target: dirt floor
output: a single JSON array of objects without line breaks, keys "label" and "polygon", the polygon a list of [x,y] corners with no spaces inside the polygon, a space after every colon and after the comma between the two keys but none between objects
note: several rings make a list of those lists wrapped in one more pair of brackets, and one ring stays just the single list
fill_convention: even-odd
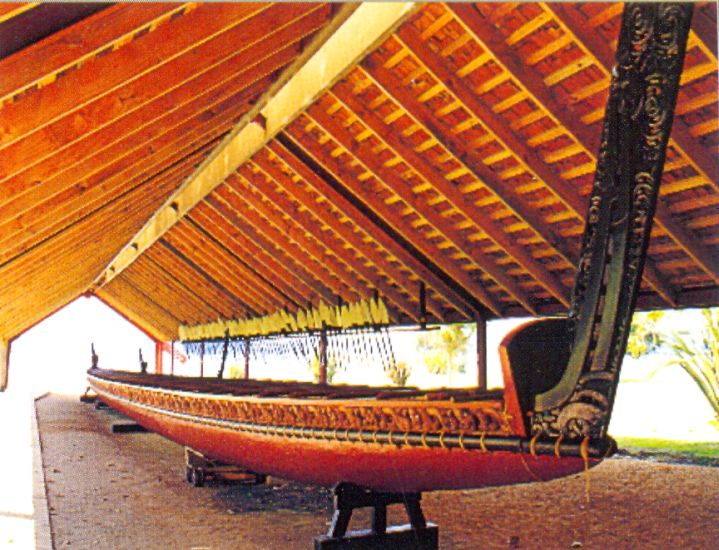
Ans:
[{"label": "dirt floor", "polygon": [[[212,484],[196,489],[184,481],[183,448],[151,433],[112,434],[110,427],[117,418],[73,397],[50,395],[37,403],[55,549],[195,549],[312,549],[314,537],[326,531],[331,515],[330,491],[270,478],[267,485],[251,486]],[[590,473],[590,503],[585,502],[586,476],[580,475],[552,482],[501,488],[423,494],[425,516],[440,526],[440,548],[449,549],[525,548],[530,549],[718,549],[719,541],[719,468],[664,464],[617,457],[606,461]],[[357,514],[350,528],[368,527],[368,514]],[[400,509],[390,512],[390,522],[406,522]]]}]

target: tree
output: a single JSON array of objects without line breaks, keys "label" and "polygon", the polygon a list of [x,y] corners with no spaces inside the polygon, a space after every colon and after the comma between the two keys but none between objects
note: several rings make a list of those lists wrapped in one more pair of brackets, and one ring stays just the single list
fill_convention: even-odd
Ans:
[{"label": "tree", "polygon": [[451,379],[451,374],[457,372],[462,373],[465,369],[465,365],[467,349],[467,344],[471,330],[467,330],[461,323],[443,326],[438,330],[429,332],[420,337],[418,344],[418,349],[422,355],[423,360],[430,373],[447,375]]},{"label": "tree", "polygon": [[706,323],[700,332],[694,335],[685,335],[677,332],[669,335],[668,344],[676,356],[669,361],[669,365],[678,365],[688,373],[700,389],[704,395],[714,411],[716,419],[719,423],[719,309],[705,309],[701,311]]},{"label": "tree", "polygon": [[694,334],[678,331],[663,332],[659,327],[659,321],[663,318],[664,312],[638,313],[634,315],[626,353],[636,358],[649,353],[662,346],[667,348],[672,352],[672,356],[664,366],[679,366],[690,376],[704,395],[714,411],[717,422],[719,422],[719,308],[700,310],[705,322],[703,328]]},{"label": "tree", "polygon": [[627,353],[635,359],[642,355],[650,353],[662,345],[663,341],[663,335],[658,326],[660,321],[664,316],[664,311],[653,311],[634,314],[632,321],[627,346]]},{"label": "tree", "polygon": [[[327,384],[331,384],[335,376],[339,370],[337,363],[334,358],[330,356],[327,359],[326,382]],[[309,366],[313,376],[315,384],[320,382],[320,363],[319,358],[315,356],[312,360]]]},{"label": "tree", "polygon": [[387,374],[394,385],[401,387],[406,386],[409,377],[411,373],[411,367],[404,361],[396,361],[389,369]]}]

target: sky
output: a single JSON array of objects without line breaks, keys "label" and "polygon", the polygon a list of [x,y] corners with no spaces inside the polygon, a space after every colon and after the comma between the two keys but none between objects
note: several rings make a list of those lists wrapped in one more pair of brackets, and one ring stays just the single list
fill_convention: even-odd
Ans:
[{"label": "sky", "polygon": [[62,393],[82,393],[86,387],[85,374],[91,363],[91,346],[94,342],[101,366],[111,369],[124,370],[139,370],[139,348],[150,365],[154,365],[155,345],[153,340],[98,299],[94,297],[80,297],[66,306],[13,341],[10,356],[9,387],[26,389],[37,395],[51,390]]}]

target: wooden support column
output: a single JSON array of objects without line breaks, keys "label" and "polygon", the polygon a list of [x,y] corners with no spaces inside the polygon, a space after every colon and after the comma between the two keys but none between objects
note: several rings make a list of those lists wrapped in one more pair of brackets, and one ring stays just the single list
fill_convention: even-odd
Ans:
[{"label": "wooden support column", "polygon": [[246,380],[249,379],[250,355],[250,350],[251,340],[249,337],[245,337],[244,359],[245,363],[244,368],[244,377]]},{"label": "wooden support column", "polygon": [[8,381],[10,350],[11,343],[3,338],[0,338],[0,391],[5,391],[7,387]]},{"label": "wooden support column", "polygon": [[318,354],[319,366],[319,384],[327,384],[328,357],[327,356],[327,330],[323,321],[320,337]]},{"label": "wooden support column", "polygon": [[487,327],[486,320],[478,315],[476,318],[476,331],[477,353],[477,387],[480,389],[487,389]]},{"label": "wooden support column", "polygon": [[171,343],[171,352],[170,350],[171,356],[171,370],[170,374],[174,376],[174,373],[175,351],[174,353],[175,344],[174,339]]},{"label": "wooden support column", "polygon": [[163,374],[163,350],[164,342],[157,340],[155,343],[155,374]]},{"label": "wooden support column", "polygon": [[204,361],[205,343],[203,342],[201,343],[200,356],[200,377],[204,377]]}]

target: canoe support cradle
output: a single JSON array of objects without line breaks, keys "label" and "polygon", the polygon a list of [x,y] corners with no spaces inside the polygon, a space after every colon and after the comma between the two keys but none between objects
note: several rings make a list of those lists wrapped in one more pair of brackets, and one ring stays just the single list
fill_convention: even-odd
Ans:
[{"label": "canoe support cradle", "polygon": [[[379,492],[363,488],[351,483],[340,483],[334,487],[334,514],[327,534],[315,538],[315,550],[357,550],[379,548],[390,548],[398,550],[436,550],[438,546],[438,527],[426,521],[420,505],[421,496],[420,492],[406,493]],[[373,508],[371,528],[347,532],[352,513],[356,508]],[[391,504],[403,504],[409,519],[409,524],[387,527],[387,506]]]},{"label": "canoe support cradle", "polygon": [[209,458],[202,454],[188,447],[185,447],[185,480],[189,483],[196,487],[203,486],[206,480],[212,480],[236,483],[246,485],[256,485],[265,483],[268,475],[249,471],[235,465],[225,463]]}]

